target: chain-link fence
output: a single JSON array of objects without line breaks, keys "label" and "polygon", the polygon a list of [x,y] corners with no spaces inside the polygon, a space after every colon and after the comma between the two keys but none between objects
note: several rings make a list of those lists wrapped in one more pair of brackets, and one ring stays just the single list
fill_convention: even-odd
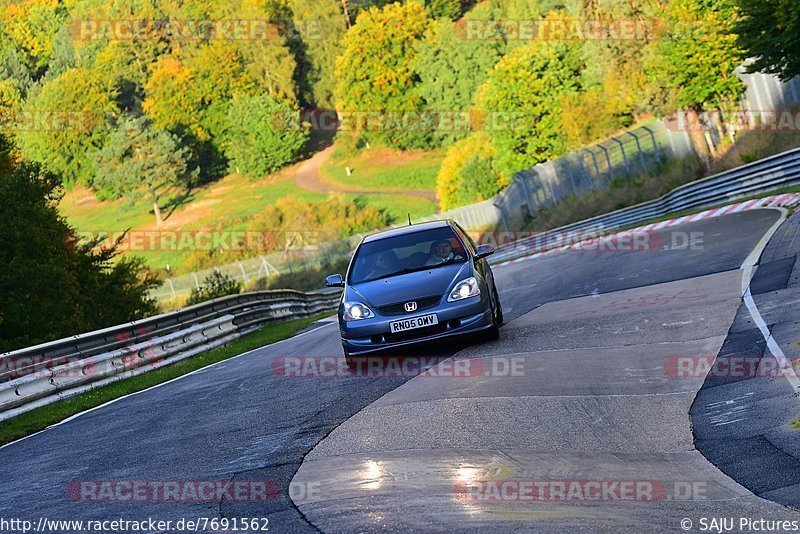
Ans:
[{"label": "chain-link fence", "polygon": [[655,121],[563,157],[533,166],[529,169],[516,173],[511,184],[494,198],[494,203],[500,210],[504,230],[520,229],[532,217],[534,212],[556,204],[568,196],[582,194],[590,191],[608,188],[613,181],[645,174],[665,160],[682,158],[694,154],[688,132],[672,130],[662,121]]},{"label": "chain-link fence", "polygon": [[[607,188],[613,183],[654,171],[659,163],[699,155],[692,140],[706,145],[697,149],[713,155],[726,136],[733,138],[735,132],[723,119],[715,119],[717,111],[698,114],[690,113],[648,123],[562,157],[516,173],[511,184],[492,199],[420,219],[414,222],[450,218],[469,230],[500,229],[510,231],[522,229],[537,211],[556,204],[567,197]],[[206,277],[216,271],[247,284],[254,280],[292,272],[319,268],[350,256],[363,236],[357,235],[348,239],[295,248],[252,258],[168,279],[152,295],[159,300],[188,295],[191,290],[200,287]],[[748,88],[740,101],[742,110],[769,113],[786,109],[800,102],[800,77],[785,83],[770,75],[744,74],[740,68],[737,73]]]}]

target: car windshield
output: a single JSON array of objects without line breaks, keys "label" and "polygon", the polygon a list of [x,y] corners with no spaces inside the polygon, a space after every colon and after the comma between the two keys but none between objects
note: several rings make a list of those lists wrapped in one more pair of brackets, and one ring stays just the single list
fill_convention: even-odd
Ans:
[{"label": "car windshield", "polygon": [[451,227],[445,226],[381,239],[364,243],[359,248],[354,258],[348,282],[354,284],[385,278],[399,274],[433,268],[452,263],[463,263],[467,258],[464,246]]}]

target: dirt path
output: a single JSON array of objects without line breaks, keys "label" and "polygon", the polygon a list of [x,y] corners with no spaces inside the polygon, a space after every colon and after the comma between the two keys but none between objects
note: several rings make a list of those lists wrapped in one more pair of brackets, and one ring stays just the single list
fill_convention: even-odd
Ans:
[{"label": "dirt path", "polygon": [[302,189],[322,193],[327,193],[332,191],[353,194],[400,194],[421,197],[436,202],[436,190],[420,189],[382,189],[378,190],[362,189],[355,189],[333,181],[325,179],[321,174],[320,170],[322,165],[333,153],[335,147],[331,146],[319,152],[299,165],[295,174],[295,184]]}]

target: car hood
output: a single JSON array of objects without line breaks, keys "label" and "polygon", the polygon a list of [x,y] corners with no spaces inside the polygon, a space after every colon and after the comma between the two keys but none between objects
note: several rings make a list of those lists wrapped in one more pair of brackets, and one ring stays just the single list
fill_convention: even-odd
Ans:
[{"label": "car hood", "polygon": [[378,307],[435,295],[443,295],[459,280],[472,276],[470,262],[467,261],[461,264],[447,265],[410,273],[402,274],[388,278],[351,285],[347,287],[346,300],[359,300],[368,305],[378,306]]}]

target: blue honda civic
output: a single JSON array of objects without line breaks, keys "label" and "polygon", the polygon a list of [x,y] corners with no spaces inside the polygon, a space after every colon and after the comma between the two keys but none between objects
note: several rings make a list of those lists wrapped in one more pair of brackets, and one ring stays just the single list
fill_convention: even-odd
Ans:
[{"label": "blue honda civic", "polygon": [[491,268],[485,258],[495,251],[489,244],[477,246],[458,224],[451,220],[441,220],[384,231],[364,238],[356,249],[344,279],[340,274],[328,275],[325,285],[344,288],[338,312],[341,339],[346,359],[352,364],[352,356],[468,334],[479,334],[488,339],[498,339],[503,313]]}]

